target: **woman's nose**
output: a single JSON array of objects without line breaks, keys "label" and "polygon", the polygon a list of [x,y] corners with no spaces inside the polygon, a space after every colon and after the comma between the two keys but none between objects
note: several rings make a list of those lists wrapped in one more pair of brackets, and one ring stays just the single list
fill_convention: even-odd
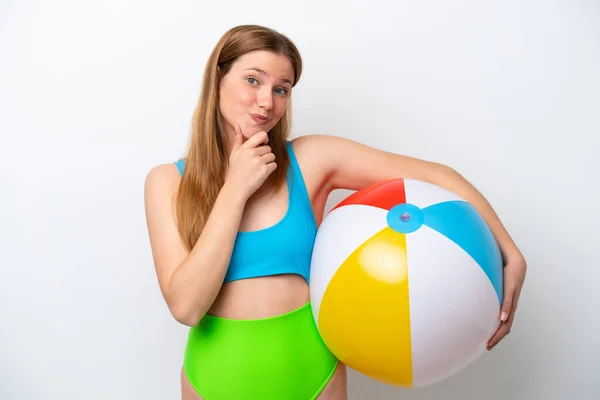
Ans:
[{"label": "woman's nose", "polygon": [[273,106],[273,102],[271,89],[267,87],[263,87],[259,92],[257,98],[257,104],[262,108],[266,110],[270,110]]}]

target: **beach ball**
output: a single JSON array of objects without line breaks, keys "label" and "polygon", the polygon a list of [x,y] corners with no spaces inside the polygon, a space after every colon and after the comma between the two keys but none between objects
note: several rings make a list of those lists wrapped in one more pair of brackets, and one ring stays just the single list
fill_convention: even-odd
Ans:
[{"label": "beach ball", "polygon": [[471,204],[450,191],[436,185],[418,180],[394,179],[354,192],[325,215],[316,235],[310,267],[310,292],[313,315],[322,339],[334,355],[348,367],[379,381],[402,387],[421,387],[438,382],[460,371],[482,355],[489,340],[499,325],[499,314],[502,301],[502,259],[497,243],[485,221]]}]

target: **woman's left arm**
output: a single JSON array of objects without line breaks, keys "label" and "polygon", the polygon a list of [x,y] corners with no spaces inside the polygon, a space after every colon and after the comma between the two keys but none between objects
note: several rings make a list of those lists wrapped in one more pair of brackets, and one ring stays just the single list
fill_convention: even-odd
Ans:
[{"label": "woman's left arm", "polygon": [[313,162],[317,162],[326,190],[344,189],[355,190],[390,179],[403,178],[419,180],[435,184],[456,194],[473,205],[489,226],[499,246],[505,265],[503,270],[504,290],[504,298],[499,317],[501,321],[499,328],[487,343],[489,351],[510,332],[526,273],[527,266],[524,256],[514,242],[490,204],[479,191],[460,174],[449,166],[376,149],[348,139],[325,135],[310,135],[295,139],[302,141]]}]

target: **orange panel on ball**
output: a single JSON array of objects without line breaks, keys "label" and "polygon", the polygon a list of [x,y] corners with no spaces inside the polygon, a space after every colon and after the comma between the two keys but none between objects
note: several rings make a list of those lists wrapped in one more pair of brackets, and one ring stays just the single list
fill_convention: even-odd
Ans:
[{"label": "orange panel on ball", "polygon": [[403,386],[412,386],[412,376],[411,340],[406,247],[406,236],[389,228],[385,228],[367,240],[350,255],[339,268],[331,280],[323,296],[318,318],[321,335],[333,353],[346,365],[358,371],[385,382]]}]

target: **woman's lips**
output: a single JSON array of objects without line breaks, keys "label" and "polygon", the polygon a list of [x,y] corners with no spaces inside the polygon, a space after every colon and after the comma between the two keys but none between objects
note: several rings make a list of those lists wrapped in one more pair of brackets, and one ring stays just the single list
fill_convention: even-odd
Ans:
[{"label": "woman's lips", "polygon": [[263,124],[269,121],[269,119],[258,114],[250,114],[251,118],[256,122],[259,124]]}]

